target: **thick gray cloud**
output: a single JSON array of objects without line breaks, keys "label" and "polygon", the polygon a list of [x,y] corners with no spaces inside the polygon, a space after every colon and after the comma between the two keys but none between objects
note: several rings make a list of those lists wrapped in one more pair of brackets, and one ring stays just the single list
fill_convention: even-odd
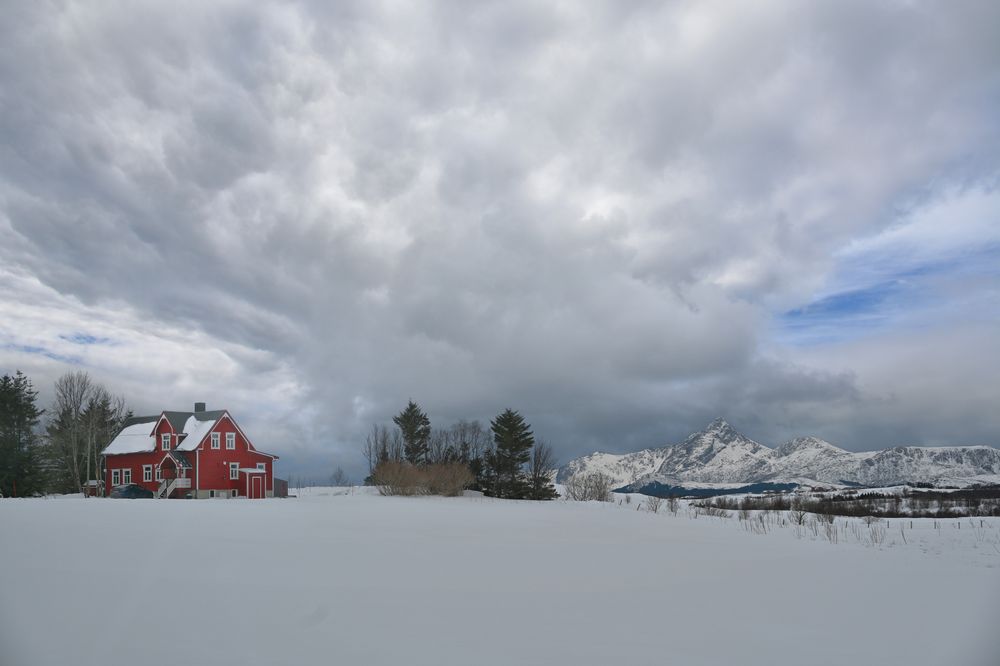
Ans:
[{"label": "thick gray cloud", "polygon": [[357,469],[356,443],[371,422],[387,420],[411,396],[441,425],[462,417],[486,419],[508,405],[520,409],[564,459],[595,448],[625,450],[676,439],[720,413],[764,441],[801,433],[818,433],[852,449],[905,443],[1000,443],[1000,419],[977,407],[998,403],[998,279],[1000,143],[1000,12],[995,3],[966,3],[945,9],[902,3],[427,3],[232,3],[14,3],[0,33],[0,366],[30,370],[41,387],[70,366],[82,366],[143,408],[178,407],[199,398],[228,406],[294,467],[318,460]]}]

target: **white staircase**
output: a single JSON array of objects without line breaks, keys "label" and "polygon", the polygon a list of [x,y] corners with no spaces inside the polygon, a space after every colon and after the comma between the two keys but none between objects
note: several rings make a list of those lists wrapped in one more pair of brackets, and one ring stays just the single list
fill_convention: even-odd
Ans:
[{"label": "white staircase", "polygon": [[172,494],[175,489],[191,489],[191,478],[185,477],[178,477],[176,478],[166,478],[161,481],[155,495],[156,498],[167,498]]},{"label": "white staircase", "polygon": [[155,498],[164,498],[169,496],[177,486],[177,478],[172,478],[170,479],[163,479],[159,485]]}]

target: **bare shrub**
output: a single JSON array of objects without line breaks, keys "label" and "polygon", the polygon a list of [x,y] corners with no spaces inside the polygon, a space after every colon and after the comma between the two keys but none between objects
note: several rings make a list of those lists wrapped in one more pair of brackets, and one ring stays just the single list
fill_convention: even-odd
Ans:
[{"label": "bare shrub", "polygon": [[883,544],[886,536],[886,526],[879,521],[868,523],[869,531],[869,540],[872,545],[877,547]]},{"label": "bare shrub", "polygon": [[461,495],[465,488],[471,485],[475,480],[468,466],[458,462],[429,465],[420,469],[423,477],[423,482],[427,492],[434,495],[453,496]]},{"label": "bare shrub", "polygon": [[663,498],[658,497],[654,496],[647,496],[645,500],[645,505],[647,510],[657,514],[663,503]]},{"label": "bare shrub", "polygon": [[349,478],[342,468],[338,466],[330,478],[331,486],[340,487],[349,486],[350,482]]},{"label": "bare shrub", "polygon": [[728,519],[730,517],[730,513],[727,509],[721,508],[717,506],[713,506],[712,505],[701,507],[705,515],[722,518]]},{"label": "bare shrub", "polygon": [[372,483],[377,487],[380,494],[385,496],[398,495],[408,496],[418,494],[422,492],[420,469],[408,463],[394,460],[387,460],[377,464],[372,473]]},{"label": "bare shrub", "polygon": [[405,462],[388,460],[377,465],[372,475],[373,484],[377,487],[381,495],[396,495],[407,496],[427,494],[453,496],[460,495],[465,488],[475,481],[467,465],[460,463],[445,463],[423,466],[416,466]]},{"label": "bare shrub", "polygon": [[669,496],[667,499],[667,509],[671,514],[676,516],[678,512],[679,508],[679,499],[675,496]]},{"label": "bare shrub", "polygon": [[607,502],[612,500],[612,478],[602,473],[598,472],[584,475],[575,475],[568,480],[565,485],[566,497],[571,500],[578,501],[598,501]]},{"label": "bare shrub", "polygon": [[833,520],[823,523],[824,535],[829,542],[836,544],[838,541],[838,530],[837,526]]}]

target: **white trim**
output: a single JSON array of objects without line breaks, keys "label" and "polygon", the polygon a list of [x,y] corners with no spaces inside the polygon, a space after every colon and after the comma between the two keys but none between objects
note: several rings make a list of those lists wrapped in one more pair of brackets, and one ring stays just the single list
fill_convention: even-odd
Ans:
[{"label": "white trim", "polygon": [[232,462],[228,463],[229,468],[229,480],[238,480],[239,476],[239,462]]},{"label": "white trim", "polygon": [[153,465],[149,464],[142,465],[143,475],[143,482],[151,482],[153,479]]},{"label": "white trim", "polygon": [[236,450],[236,432],[226,432],[226,450]]},{"label": "white trim", "polygon": [[112,481],[112,486],[116,486],[121,485],[121,469],[111,469],[112,475],[111,474]]},{"label": "white trim", "polygon": [[240,434],[246,443],[247,447],[247,451],[253,453],[274,459],[279,459],[279,456],[263,452],[257,450],[250,439],[232,417],[227,410],[223,410],[223,415],[219,417],[219,422],[226,418]]},{"label": "white trim", "polygon": [[159,463],[162,467],[163,462],[169,458],[174,465],[178,473],[187,468],[186,468],[172,455],[173,451],[167,451],[161,459]]},{"label": "white trim", "polygon": [[256,468],[263,471],[267,471],[266,467],[266,463],[261,462],[257,462],[259,463],[256,463]]},{"label": "white trim", "polygon": [[162,472],[162,468],[158,463],[155,467],[155,481],[159,482],[163,480]]},{"label": "white trim", "polygon": [[219,423],[224,418],[229,420],[233,426],[242,436],[247,445],[247,450],[251,452],[266,456],[277,460],[280,457],[275,455],[257,451],[255,447],[245,433],[235,421],[228,412],[228,410],[223,410],[223,414],[219,419]]},{"label": "white trim", "polygon": [[132,483],[132,468],[122,468],[122,485],[127,485]]},{"label": "white trim", "polygon": [[211,432],[209,436],[211,440],[211,449],[215,450],[219,450],[221,445],[220,441],[221,437],[219,432]]},{"label": "white trim", "polygon": [[159,426],[160,422],[166,421],[171,433],[173,433],[173,428],[169,421],[163,412],[161,412],[161,415],[152,429],[150,434],[151,436],[155,433]]},{"label": "white trim", "polygon": [[171,433],[160,433],[160,447],[162,451],[171,451]]},{"label": "white trim", "polygon": [[228,412],[228,410],[223,410],[223,415],[219,418],[220,423],[223,418],[228,419],[235,429],[242,435],[244,439],[247,443],[249,448],[253,448],[249,438],[245,434],[240,427],[231,416]]}]

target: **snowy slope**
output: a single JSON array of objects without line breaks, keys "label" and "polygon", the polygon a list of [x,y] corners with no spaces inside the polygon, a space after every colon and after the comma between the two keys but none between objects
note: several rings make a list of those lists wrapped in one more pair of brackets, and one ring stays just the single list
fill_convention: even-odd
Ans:
[{"label": "snowy slope", "polygon": [[813,437],[799,437],[774,448],[774,457],[771,462],[770,479],[790,479],[795,477],[804,478],[827,483],[839,483],[843,481],[859,482],[857,471],[859,463],[875,453],[855,453],[849,452],[821,439]]},{"label": "snowy slope", "polygon": [[717,419],[679,444],[622,455],[595,453],[572,461],[560,470],[558,478],[562,483],[576,474],[600,472],[611,476],[617,486],[637,490],[651,483],[678,485],[685,483],[740,483],[783,482],[858,483],[864,485],[889,485],[907,482],[967,483],[971,482],[1000,483],[1000,449],[983,446],[961,447],[899,447],[873,452],[849,452],[816,437],[799,437],[772,449],[743,436],[723,419]]},{"label": "snowy slope", "polygon": [[894,524],[881,548],[795,536],[790,526],[752,535],[740,521],[655,514],[609,503],[527,502],[464,498],[402,498],[344,494],[342,489],[296,499],[203,501],[81,499],[0,500],[0,664],[12,666],[178,665],[247,666],[260,664],[396,666],[414,664],[457,666],[660,664],[767,666],[869,664],[989,666],[1000,652],[996,621],[1000,614],[999,522],[989,518],[982,532],[916,519],[904,543]]},{"label": "snowy slope", "polygon": [[576,474],[581,473],[592,473],[599,472],[613,479],[615,486],[622,486],[654,473],[659,470],[666,457],[667,449],[646,449],[633,453],[620,455],[598,452],[576,459],[559,469],[556,479],[557,483],[562,483]]}]

